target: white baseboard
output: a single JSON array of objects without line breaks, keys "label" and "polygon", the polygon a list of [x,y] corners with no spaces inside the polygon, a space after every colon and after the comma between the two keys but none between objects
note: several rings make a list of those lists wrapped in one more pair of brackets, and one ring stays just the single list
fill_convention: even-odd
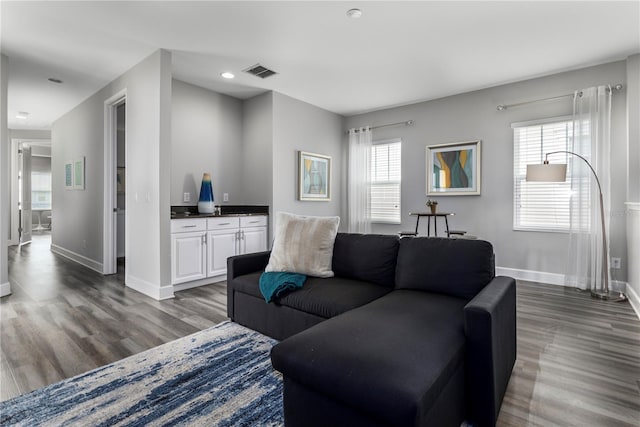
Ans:
[{"label": "white baseboard", "polygon": [[[561,286],[565,286],[565,275],[561,274],[535,271],[500,267],[496,267],[496,275],[502,275],[512,277],[517,280],[529,281],[549,284]],[[622,292],[626,294],[632,307],[640,319],[640,298],[638,295],[628,283],[622,281],[612,280],[610,287],[611,291],[618,292]]]},{"label": "white baseboard", "polygon": [[125,282],[125,286],[126,286],[141,293],[157,300],[169,299],[174,297],[174,292],[173,286],[169,286],[161,287],[157,285],[131,275],[127,275]]},{"label": "white baseboard", "polygon": [[0,297],[2,297],[7,296],[11,294],[11,287],[9,282],[4,283],[0,284]]},{"label": "white baseboard", "polygon": [[564,274],[550,273],[537,271],[500,267],[496,267],[496,275],[502,275],[512,277],[515,279],[520,280],[544,283],[561,286],[565,286]]},{"label": "white baseboard", "polygon": [[634,310],[639,319],[640,319],[640,297],[632,287],[628,284],[627,283],[626,290],[626,295],[629,301],[631,306]]},{"label": "white baseboard", "polygon": [[51,244],[50,248],[52,252],[62,256],[80,264],[101,274],[104,274],[103,264],[94,260],[66,249],[54,244]]},{"label": "white baseboard", "polygon": [[176,292],[185,290],[197,287],[208,285],[221,282],[226,280],[227,278],[226,274],[222,275],[208,278],[173,285],[173,291]]}]

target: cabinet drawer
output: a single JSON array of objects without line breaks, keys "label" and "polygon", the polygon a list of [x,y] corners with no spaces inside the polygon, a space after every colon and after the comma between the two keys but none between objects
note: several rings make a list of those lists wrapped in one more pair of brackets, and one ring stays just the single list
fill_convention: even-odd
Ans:
[{"label": "cabinet drawer", "polygon": [[266,226],[267,224],[267,216],[249,216],[245,217],[241,217],[240,220],[240,227],[249,227]]},{"label": "cabinet drawer", "polygon": [[175,219],[171,221],[171,233],[184,232],[188,232],[205,231],[207,224],[206,219]]},{"label": "cabinet drawer", "polygon": [[239,228],[239,217],[221,217],[217,218],[207,218],[207,229],[210,230],[226,229],[233,228]]}]

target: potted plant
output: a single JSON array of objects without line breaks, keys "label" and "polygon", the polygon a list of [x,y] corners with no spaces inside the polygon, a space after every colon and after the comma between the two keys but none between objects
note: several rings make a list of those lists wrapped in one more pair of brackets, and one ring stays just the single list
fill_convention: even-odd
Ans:
[{"label": "potted plant", "polygon": [[430,200],[430,199],[426,201],[426,206],[430,208],[432,214],[435,214],[437,210],[437,206],[438,202],[434,200]]}]

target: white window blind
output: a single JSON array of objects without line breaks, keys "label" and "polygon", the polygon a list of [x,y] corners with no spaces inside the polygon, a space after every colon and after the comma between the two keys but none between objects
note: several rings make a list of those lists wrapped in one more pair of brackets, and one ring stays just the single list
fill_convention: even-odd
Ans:
[{"label": "white window blind", "polygon": [[400,200],[401,178],[401,142],[397,140],[387,142],[376,143],[372,146],[371,155],[371,221],[387,223],[400,224]]},{"label": "white window blind", "polygon": [[[529,125],[514,125],[514,229],[518,230],[547,231],[568,231],[570,218],[571,170],[567,171],[567,181],[558,183],[536,182],[526,182],[526,164],[540,164],[544,161],[546,153],[557,151],[568,151],[572,136],[572,121],[568,120],[552,122]],[[566,154],[558,153],[549,157],[550,163],[567,163],[570,169],[571,164]]]},{"label": "white window blind", "polygon": [[32,193],[32,209],[51,209],[51,196],[52,192],[51,177],[51,172],[32,172],[31,177]]}]

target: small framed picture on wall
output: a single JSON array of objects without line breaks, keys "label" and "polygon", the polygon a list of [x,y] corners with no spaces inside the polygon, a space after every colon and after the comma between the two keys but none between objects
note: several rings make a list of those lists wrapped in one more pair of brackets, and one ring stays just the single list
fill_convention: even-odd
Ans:
[{"label": "small framed picture on wall", "polygon": [[298,156],[299,169],[298,186],[299,190],[298,195],[298,199],[302,201],[331,201],[331,157],[319,154],[299,151]]}]

